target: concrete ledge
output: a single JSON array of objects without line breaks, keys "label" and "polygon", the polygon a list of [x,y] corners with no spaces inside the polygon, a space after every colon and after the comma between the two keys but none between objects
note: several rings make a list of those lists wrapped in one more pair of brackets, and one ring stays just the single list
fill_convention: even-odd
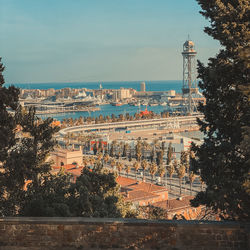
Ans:
[{"label": "concrete ledge", "polygon": [[51,250],[58,249],[66,250],[85,249],[123,249],[127,248],[134,249],[168,249],[172,250],[193,249],[250,249],[250,223],[230,222],[194,221],[141,220],[135,219],[93,218],[71,217],[70,218],[44,217],[7,217],[5,218],[0,218],[0,250],[21,250],[32,249],[36,250],[47,249]]}]

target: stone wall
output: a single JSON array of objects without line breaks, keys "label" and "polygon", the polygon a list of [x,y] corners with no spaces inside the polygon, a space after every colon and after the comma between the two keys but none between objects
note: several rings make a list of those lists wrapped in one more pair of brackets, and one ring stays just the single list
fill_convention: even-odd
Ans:
[{"label": "stone wall", "polygon": [[77,249],[98,249],[102,248],[109,249],[159,249],[170,250],[201,249],[205,250],[228,249],[250,249],[249,237],[250,238],[249,224],[228,222],[209,222],[187,221],[155,221],[128,219],[72,218],[40,218],[17,217],[13,218],[0,218],[0,250],[25,250],[29,249],[33,250],[52,249],[70,250]]}]

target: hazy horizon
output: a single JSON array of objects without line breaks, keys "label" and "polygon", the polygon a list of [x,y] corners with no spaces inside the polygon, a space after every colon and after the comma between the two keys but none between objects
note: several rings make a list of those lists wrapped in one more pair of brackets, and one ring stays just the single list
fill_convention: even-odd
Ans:
[{"label": "hazy horizon", "polygon": [[5,84],[9,84],[7,85],[14,84],[48,84],[52,83],[55,84],[70,83],[75,84],[79,84],[86,83],[84,84],[93,83],[100,83],[98,84],[107,83],[122,83],[120,82],[128,83],[143,82],[147,83],[148,82],[161,82],[182,81],[182,79],[169,79],[165,80],[119,80],[103,81],[99,80],[93,81],[64,81],[56,82],[58,81],[52,82],[54,81],[48,82],[6,82],[5,80]]},{"label": "hazy horizon", "polygon": [[220,48],[219,43],[204,33],[203,28],[209,23],[199,14],[200,8],[195,0],[186,1],[156,0],[91,0],[79,1],[57,0],[52,1],[46,0],[0,0],[0,56],[5,67],[4,75],[6,83],[34,83],[67,82],[140,81],[159,81],[163,79],[182,80],[182,47],[189,35],[196,45],[197,58],[206,64],[208,58],[214,56]]}]

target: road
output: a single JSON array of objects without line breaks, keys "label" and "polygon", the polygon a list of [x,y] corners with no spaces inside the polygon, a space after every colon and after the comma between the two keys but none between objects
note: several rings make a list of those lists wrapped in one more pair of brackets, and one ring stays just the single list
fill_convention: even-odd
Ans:
[{"label": "road", "polygon": [[[177,174],[173,174],[171,181],[169,177],[170,176],[164,177],[163,177],[161,182],[159,175],[154,176],[153,181],[151,176],[146,170],[145,173],[145,182],[146,182],[158,185],[165,186],[169,191],[169,199],[176,198],[181,196],[185,196],[190,195],[194,196],[203,189],[204,191],[205,185],[202,186],[200,181],[198,177],[194,180],[192,187],[192,193],[191,191],[190,184],[188,179],[188,175],[186,174],[182,181],[182,194],[180,194],[180,184],[179,179],[177,176]],[[137,173],[138,174],[135,174],[135,170],[132,166],[134,162],[134,161],[130,162],[121,160],[124,165],[130,165],[131,167],[130,171],[127,175],[125,168],[120,172],[120,176],[131,178],[139,181],[143,181],[143,170],[140,168]],[[117,169],[114,166],[114,170],[111,166],[104,164],[104,167],[110,170],[112,170],[118,173]]]}]

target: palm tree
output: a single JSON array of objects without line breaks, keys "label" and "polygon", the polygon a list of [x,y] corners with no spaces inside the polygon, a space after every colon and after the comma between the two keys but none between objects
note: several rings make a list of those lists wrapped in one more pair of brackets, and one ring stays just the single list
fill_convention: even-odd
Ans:
[{"label": "palm tree", "polygon": [[117,165],[118,172],[120,177],[121,170],[122,170],[124,166],[121,162],[117,162],[116,167]]},{"label": "palm tree", "polygon": [[98,161],[99,161],[103,158],[103,154],[102,153],[98,153],[97,156]]},{"label": "palm tree", "polygon": [[173,149],[171,141],[168,146],[167,155],[167,165],[169,165],[171,163],[173,155]]},{"label": "palm tree", "polygon": [[155,155],[155,149],[153,145],[153,148],[152,148],[150,157],[151,163],[154,161]]},{"label": "palm tree", "polygon": [[105,163],[107,164],[109,160],[109,158],[110,158],[108,154],[106,153],[103,158]]},{"label": "palm tree", "polygon": [[115,155],[115,151],[116,141],[112,141],[109,154],[110,154],[111,157],[114,157]]},{"label": "palm tree", "polygon": [[70,134],[71,133],[67,133],[63,138],[63,140],[65,144],[65,145],[67,149],[70,143],[70,137],[71,139]]},{"label": "palm tree", "polygon": [[158,166],[159,168],[163,163],[163,152],[164,151],[160,150],[158,151],[157,152],[156,162]]},{"label": "palm tree", "polygon": [[172,182],[172,177],[175,171],[175,168],[173,164],[171,162],[168,166],[167,164],[167,170],[169,174],[170,182],[170,188],[171,190]]},{"label": "palm tree", "polygon": [[137,162],[134,162],[133,166],[135,170],[135,177],[137,181],[137,172],[140,167],[140,165],[139,161],[135,161]]},{"label": "palm tree", "polygon": [[148,163],[147,160],[144,159],[141,164],[143,171],[143,180],[145,180],[145,171],[148,167]]},{"label": "palm tree", "polygon": [[130,165],[126,165],[126,169],[127,177],[128,178],[129,173],[131,169],[131,166]]},{"label": "palm tree", "polygon": [[190,152],[188,151],[182,151],[181,154],[181,164],[185,166],[187,173],[189,173],[190,163],[190,157],[189,159]]},{"label": "palm tree", "polygon": [[163,176],[165,175],[166,171],[165,167],[162,166],[164,165],[160,165],[158,169],[158,173],[161,178],[161,184],[163,184]]},{"label": "palm tree", "polygon": [[116,164],[116,163],[114,159],[112,159],[110,163],[110,165],[114,172],[114,168]]},{"label": "palm tree", "polygon": [[141,161],[142,153],[142,144],[141,140],[138,140],[135,148],[136,153],[136,157],[137,161]]},{"label": "palm tree", "polygon": [[123,152],[122,156],[125,157],[127,157],[128,150],[129,146],[128,143],[125,143],[123,147]]},{"label": "palm tree", "polygon": [[190,188],[190,195],[192,195],[192,186],[194,181],[196,177],[196,176],[193,172],[192,170],[189,174]]},{"label": "palm tree", "polygon": [[89,159],[87,157],[83,157],[83,161],[82,161],[85,168],[89,163]]},{"label": "palm tree", "polygon": [[83,122],[83,117],[81,115],[78,120],[78,123],[79,125],[83,125],[84,121]]},{"label": "palm tree", "polygon": [[179,164],[179,167],[177,169],[177,174],[179,179],[180,191],[180,196],[182,193],[182,180],[185,175],[185,166],[183,164]]},{"label": "palm tree", "polygon": [[151,182],[153,182],[153,178],[155,174],[157,171],[157,164],[154,162],[152,162],[149,167],[149,172],[151,175]]},{"label": "palm tree", "polygon": [[132,160],[132,149],[130,148],[129,159],[130,163]]},{"label": "palm tree", "polygon": [[146,142],[148,141],[143,141],[142,146],[142,154],[143,158],[146,158],[146,152],[151,149],[151,146]]}]

